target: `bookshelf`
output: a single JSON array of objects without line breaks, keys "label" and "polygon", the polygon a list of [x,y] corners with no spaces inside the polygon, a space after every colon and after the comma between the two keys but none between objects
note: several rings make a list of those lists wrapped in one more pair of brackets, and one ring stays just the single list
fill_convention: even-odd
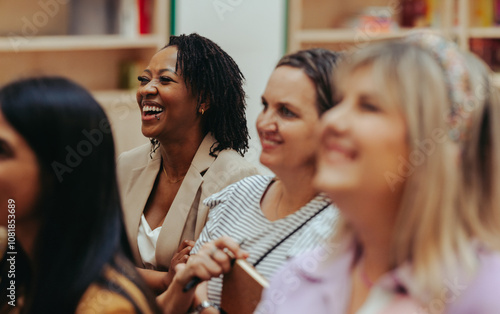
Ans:
[{"label": "bookshelf", "polygon": [[456,0],[456,4],[457,17],[456,21],[457,37],[457,42],[462,49],[469,50],[480,56],[496,72],[493,78],[495,85],[500,88],[500,56],[497,52],[500,47],[500,25],[495,25],[495,18],[498,24],[499,16],[495,16],[495,6],[500,6],[500,1],[496,0]]},{"label": "bookshelf", "polygon": [[[414,0],[351,0],[347,1],[337,0],[288,0],[288,51],[317,47],[339,50],[361,47],[365,43],[381,40],[393,39],[403,37],[415,29],[431,29],[454,39],[462,49],[473,51],[481,57],[496,71],[500,71],[500,54],[495,53],[500,50],[500,26],[495,26],[493,22],[493,7],[497,2],[500,7],[500,0],[422,0],[426,5],[426,15],[422,19],[422,23],[414,27],[402,26],[403,16],[405,10],[403,6],[420,1]],[[391,27],[385,28],[367,23],[359,23],[370,9],[390,16],[394,22]],[[495,81],[500,88],[500,74],[496,74]],[[479,13],[488,15],[486,19],[478,15]]]},{"label": "bookshelf", "polygon": [[[153,54],[167,42],[170,31],[170,0],[49,0],[40,1],[24,0],[16,1],[0,1],[0,79],[0,85],[16,79],[37,75],[60,75],[76,81],[92,92],[108,114],[115,132],[118,153],[130,149],[147,141],[140,132],[140,120],[138,107],[135,103],[135,86],[127,86],[123,83],[134,79],[147,63]],[[139,30],[138,2],[146,2],[150,11],[148,33],[141,34]],[[101,22],[108,23],[101,27],[103,31],[96,30],[96,24],[100,21],[94,15],[106,8],[107,16],[101,16]],[[86,16],[78,16],[85,8],[92,11]],[[134,19],[125,20],[124,14],[133,15]],[[128,77],[124,79],[124,69],[128,69]],[[125,11],[123,5],[129,6]]]},{"label": "bookshelf", "polygon": [[[382,0],[352,0],[348,1],[336,0],[289,0],[288,48],[289,52],[312,47],[321,47],[333,49],[341,49],[350,47],[356,44],[380,40],[399,38],[404,36],[414,29],[413,27],[401,26],[399,22],[403,11],[402,3],[409,0],[392,1]],[[453,0],[434,1],[433,10],[426,18],[428,25],[421,25],[420,28],[430,28],[446,34],[452,32],[453,10]],[[391,16],[392,23],[383,27],[377,22],[366,22],[367,12],[374,12],[380,16]]]}]

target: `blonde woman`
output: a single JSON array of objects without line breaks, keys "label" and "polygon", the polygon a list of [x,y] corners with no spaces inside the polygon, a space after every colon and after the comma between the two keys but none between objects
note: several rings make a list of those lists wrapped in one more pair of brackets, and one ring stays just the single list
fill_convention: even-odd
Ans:
[{"label": "blonde woman", "polygon": [[275,276],[270,287],[265,292],[257,313],[466,313],[496,313],[500,307],[497,289],[500,285],[500,255],[495,251],[499,249],[500,217],[498,195],[500,173],[495,162],[499,160],[500,139],[497,91],[493,88],[485,66],[471,56],[466,57],[451,43],[433,34],[417,34],[402,42],[379,44],[358,52],[339,70],[339,103],[322,117],[320,153],[315,185],[329,195],[339,208],[341,215],[332,241],[325,248],[295,259]]}]

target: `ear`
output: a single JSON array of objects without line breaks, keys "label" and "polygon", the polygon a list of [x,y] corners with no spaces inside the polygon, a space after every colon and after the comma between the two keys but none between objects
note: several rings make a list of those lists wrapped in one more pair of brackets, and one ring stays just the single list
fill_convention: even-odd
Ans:
[{"label": "ear", "polygon": [[208,94],[203,96],[206,96],[204,97],[205,99],[203,101],[202,96],[203,95],[200,95],[199,100],[199,108],[198,110],[201,114],[203,109],[203,112],[206,112],[210,107],[210,98]]}]

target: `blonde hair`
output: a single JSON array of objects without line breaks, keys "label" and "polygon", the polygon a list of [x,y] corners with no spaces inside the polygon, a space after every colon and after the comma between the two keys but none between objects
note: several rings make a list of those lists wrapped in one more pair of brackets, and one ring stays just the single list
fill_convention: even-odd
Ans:
[{"label": "blonde hair", "polygon": [[[404,189],[396,224],[394,230],[390,257],[394,268],[411,261],[414,283],[410,290],[422,302],[427,302],[432,298],[441,295],[449,276],[460,270],[472,275],[477,265],[475,247],[470,243],[476,240],[489,248],[500,249],[500,242],[499,170],[494,161],[500,158],[500,123],[492,121],[500,117],[497,92],[492,85],[487,68],[474,57],[466,57],[470,70],[470,84],[473,91],[484,85],[482,97],[474,94],[474,106],[469,106],[472,111],[470,135],[465,143],[457,144],[448,137],[449,125],[447,119],[451,109],[450,93],[442,66],[429,51],[406,42],[387,42],[373,45],[363,50],[355,52],[337,71],[339,80],[360,68],[369,67],[380,85],[380,89],[386,91],[386,101],[400,107],[406,120],[408,145],[410,149],[409,162],[404,167],[410,168],[406,174],[399,173]],[[350,238],[356,242],[356,236],[346,220],[341,217],[336,226],[332,241],[338,243]]]},{"label": "blonde hair", "polygon": [[472,118],[469,135],[465,144],[462,156],[462,170],[464,182],[460,194],[462,203],[468,204],[461,209],[465,210],[474,206],[476,211],[460,213],[467,218],[466,222],[476,238],[481,239],[482,243],[487,244],[492,249],[498,249],[500,238],[500,227],[498,223],[500,219],[500,169],[498,164],[500,153],[500,104],[499,91],[493,84],[491,77],[491,72],[486,64],[476,56],[466,52],[465,56],[468,66],[472,91],[474,96],[473,101],[468,104],[468,108],[472,114]]}]

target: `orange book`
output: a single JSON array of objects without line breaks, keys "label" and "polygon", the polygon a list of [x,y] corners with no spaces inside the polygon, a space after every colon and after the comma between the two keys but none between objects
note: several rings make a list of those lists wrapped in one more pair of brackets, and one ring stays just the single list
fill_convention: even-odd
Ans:
[{"label": "orange book", "polygon": [[492,0],[478,0],[473,2],[472,3],[472,8],[471,12],[473,16],[472,17],[472,25],[478,27],[488,27],[493,25],[494,19],[494,4]]},{"label": "orange book", "polygon": [[253,313],[259,303],[263,289],[269,286],[267,279],[260,274],[252,265],[245,260],[241,259],[237,259],[234,264],[230,272],[224,275],[223,282],[221,305],[222,310],[228,314],[242,314]]}]

